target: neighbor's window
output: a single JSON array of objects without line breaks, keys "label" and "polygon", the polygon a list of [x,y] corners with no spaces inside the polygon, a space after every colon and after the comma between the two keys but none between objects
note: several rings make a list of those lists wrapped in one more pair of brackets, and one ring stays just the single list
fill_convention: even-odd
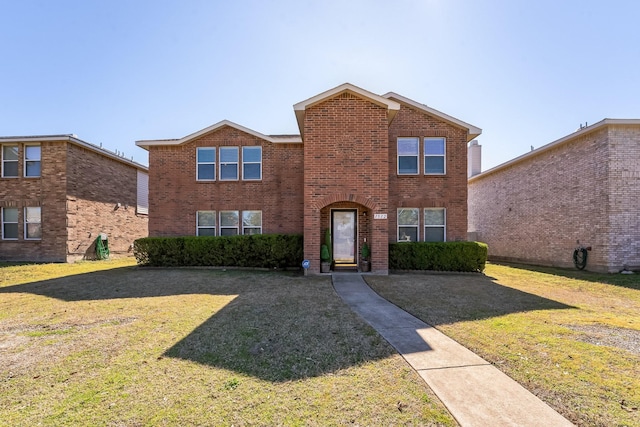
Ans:
[{"label": "neighbor's window", "polygon": [[19,150],[17,145],[2,145],[2,177],[18,177],[18,172]]},{"label": "neighbor's window", "polygon": [[436,138],[424,138],[424,174],[445,174],[445,164],[446,140],[443,136]]},{"label": "neighbor's window", "polygon": [[196,216],[197,236],[216,236],[216,211],[197,211]]},{"label": "neighbor's window", "polygon": [[243,230],[242,234],[247,235],[262,234],[262,211],[242,211],[243,225]]},{"label": "neighbor's window", "polygon": [[220,236],[230,236],[239,234],[239,211],[220,211]]},{"label": "neighbor's window", "polygon": [[206,147],[197,147],[197,181],[212,181],[216,179],[216,148]]},{"label": "neighbor's window", "polygon": [[25,239],[38,240],[42,238],[41,213],[41,207],[24,207],[24,217],[25,221],[24,228]]},{"label": "neighbor's window", "polygon": [[238,153],[239,155],[238,147],[220,147],[220,180],[238,180]]},{"label": "neighbor's window", "polygon": [[262,156],[262,147],[242,147],[242,156],[243,170],[242,174],[243,180],[259,180],[263,177],[261,176]]},{"label": "neighbor's window", "polygon": [[398,138],[397,143],[397,147],[398,157],[397,161],[398,165],[398,175],[413,175],[418,174],[419,139],[420,138]]},{"label": "neighbor's window", "polygon": [[398,225],[398,242],[418,242],[419,213],[419,208],[400,208],[398,211],[398,217],[397,221]]},{"label": "neighbor's window", "polygon": [[446,210],[443,208],[426,208],[424,211],[424,241],[429,242],[442,242],[446,241]]},{"label": "neighbor's window", "polygon": [[24,173],[25,177],[41,177],[41,145],[25,145],[24,158],[25,162],[25,166]]},{"label": "neighbor's window", "polygon": [[18,240],[18,208],[2,208],[2,213],[1,217],[2,223],[2,240]]}]

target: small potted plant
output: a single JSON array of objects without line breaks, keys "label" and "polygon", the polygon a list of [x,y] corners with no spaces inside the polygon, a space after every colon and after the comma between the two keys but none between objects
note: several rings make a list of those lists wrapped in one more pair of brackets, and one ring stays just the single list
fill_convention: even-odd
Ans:
[{"label": "small potted plant", "polygon": [[330,255],[329,250],[326,244],[321,245],[321,273],[328,273],[330,270]]},{"label": "small potted plant", "polygon": [[369,272],[371,268],[369,257],[370,257],[370,249],[368,245],[365,241],[361,249],[362,267],[362,271],[365,272]]}]

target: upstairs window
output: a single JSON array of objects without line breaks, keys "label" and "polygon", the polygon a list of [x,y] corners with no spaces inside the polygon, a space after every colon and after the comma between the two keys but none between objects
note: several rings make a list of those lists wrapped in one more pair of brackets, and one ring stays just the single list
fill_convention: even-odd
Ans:
[{"label": "upstairs window", "polygon": [[397,165],[398,175],[414,175],[418,174],[419,141],[419,138],[398,138],[397,143]]},{"label": "upstairs window", "polygon": [[41,207],[24,207],[24,217],[25,221],[24,228],[25,239],[38,240],[42,238],[41,213]]},{"label": "upstairs window", "polygon": [[24,172],[25,177],[41,177],[41,145],[25,145],[24,156],[25,167]]},{"label": "upstairs window", "polygon": [[238,158],[239,152],[238,147],[220,147],[220,180],[238,180]]},{"label": "upstairs window", "polygon": [[424,174],[445,174],[445,164],[446,142],[445,138],[441,137],[436,138],[424,138]]},{"label": "upstairs window", "polygon": [[197,150],[197,175],[196,179],[199,181],[214,181],[216,178],[216,148],[204,147],[198,147]]},{"label": "upstairs window", "polygon": [[230,236],[239,234],[239,211],[220,211],[220,236]]},{"label": "upstairs window", "polygon": [[17,145],[2,145],[2,177],[18,177],[19,150]]},{"label": "upstairs window", "polygon": [[262,152],[262,147],[242,147],[242,154],[243,170],[242,174],[243,180],[261,180]]},{"label": "upstairs window", "polygon": [[418,242],[419,213],[419,208],[399,208],[397,217],[398,231],[398,242]]},{"label": "upstairs window", "polygon": [[2,240],[18,240],[18,208],[2,208],[2,213],[1,217],[2,223]]},{"label": "upstairs window", "polygon": [[197,236],[216,236],[216,211],[196,211],[196,218]]},{"label": "upstairs window", "polygon": [[424,241],[429,242],[442,242],[446,241],[446,210],[443,208],[426,208],[424,211]]},{"label": "upstairs window", "polygon": [[243,223],[243,234],[246,235],[262,234],[262,211],[242,211]]}]

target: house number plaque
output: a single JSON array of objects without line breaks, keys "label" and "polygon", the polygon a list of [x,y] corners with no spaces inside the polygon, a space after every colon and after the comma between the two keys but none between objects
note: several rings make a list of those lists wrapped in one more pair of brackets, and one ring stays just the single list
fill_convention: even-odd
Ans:
[{"label": "house number plaque", "polygon": [[385,213],[376,213],[378,214],[374,214],[374,219],[387,219],[387,214]]}]

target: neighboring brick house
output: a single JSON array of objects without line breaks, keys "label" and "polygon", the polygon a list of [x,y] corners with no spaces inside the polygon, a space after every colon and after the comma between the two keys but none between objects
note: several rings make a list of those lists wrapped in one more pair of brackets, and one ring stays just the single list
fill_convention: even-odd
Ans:
[{"label": "neighboring brick house", "polygon": [[490,259],[566,267],[573,266],[573,252],[579,243],[592,249],[588,254],[586,269],[594,271],[617,272],[625,268],[640,269],[640,120],[605,119],[469,179],[469,229],[478,240],[488,243]]},{"label": "neighboring brick house", "polygon": [[394,93],[379,96],[350,84],[344,84],[293,106],[301,135],[264,135],[228,121],[223,121],[181,139],[137,141],[137,145],[149,150],[149,235],[154,236],[219,235],[264,233],[304,233],[304,257],[310,261],[310,273],[320,272],[320,250],[327,229],[332,229],[332,250],[335,265],[357,267],[363,242],[367,242],[371,249],[372,270],[379,273],[388,272],[388,243],[399,241],[448,240],[466,240],[467,227],[467,143],[482,131],[478,128]]},{"label": "neighboring brick house", "polygon": [[0,260],[62,262],[95,258],[95,241],[101,232],[107,235],[110,252],[115,255],[128,253],[134,240],[148,235],[147,196],[148,172],[146,167],[70,135],[0,137],[0,235]]}]

